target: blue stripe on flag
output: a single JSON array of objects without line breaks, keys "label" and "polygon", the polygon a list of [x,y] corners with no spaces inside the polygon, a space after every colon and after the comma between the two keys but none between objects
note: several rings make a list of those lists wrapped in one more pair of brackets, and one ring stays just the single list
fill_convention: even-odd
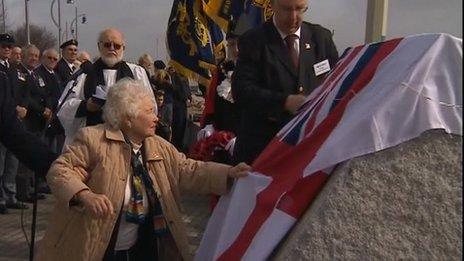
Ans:
[{"label": "blue stripe on flag", "polygon": [[340,102],[341,98],[345,96],[346,92],[350,90],[353,84],[368,63],[376,53],[380,47],[382,43],[371,44],[366,50],[353,69],[350,74],[346,77],[341,86],[331,106],[330,111]]},{"label": "blue stripe on flag", "polygon": [[295,146],[299,141],[300,135],[303,130],[304,132],[304,125],[311,114],[310,112],[306,112],[306,114],[301,118],[299,122],[292,127],[292,128],[282,140],[286,143],[290,145]]}]

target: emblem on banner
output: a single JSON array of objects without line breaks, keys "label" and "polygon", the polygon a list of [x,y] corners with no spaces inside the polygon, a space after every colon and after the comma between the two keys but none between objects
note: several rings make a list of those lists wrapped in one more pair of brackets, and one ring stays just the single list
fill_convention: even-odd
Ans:
[{"label": "emblem on banner", "polygon": [[195,55],[198,51],[194,41],[193,40],[189,31],[190,19],[185,4],[179,3],[177,11],[177,15],[178,25],[176,32],[177,35],[179,35],[184,43],[189,46],[189,56],[191,56]]},{"label": "emblem on banner", "polygon": [[263,17],[265,21],[267,21],[272,17],[273,13],[273,11],[271,7],[271,0],[253,0],[253,5],[254,5],[263,9]]}]

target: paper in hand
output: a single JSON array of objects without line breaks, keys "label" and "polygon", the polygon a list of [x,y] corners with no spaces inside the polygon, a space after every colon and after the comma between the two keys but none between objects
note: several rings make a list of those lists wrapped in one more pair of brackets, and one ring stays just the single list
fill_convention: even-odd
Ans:
[{"label": "paper in hand", "polygon": [[106,86],[100,85],[99,84],[96,88],[96,93],[92,95],[92,100],[93,98],[94,102],[102,106],[105,104],[106,98],[107,97]]}]

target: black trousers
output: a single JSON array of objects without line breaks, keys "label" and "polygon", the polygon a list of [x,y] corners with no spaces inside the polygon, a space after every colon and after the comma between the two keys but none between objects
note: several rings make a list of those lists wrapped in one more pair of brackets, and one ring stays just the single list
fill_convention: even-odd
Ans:
[{"label": "black trousers", "polygon": [[121,218],[125,218],[123,213],[119,217],[114,230],[112,234],[110,242],[104,256],[103,261],[154,261],[158,260],[157,245],[157,240],[154,234],[154,230],[152,221],[153,219],[151,217],[147,218],[145,223],[139,226],[138,233],[138,238],[136,244],[128,250],[115,251],[114,248],[116,243],[119,226]]}]

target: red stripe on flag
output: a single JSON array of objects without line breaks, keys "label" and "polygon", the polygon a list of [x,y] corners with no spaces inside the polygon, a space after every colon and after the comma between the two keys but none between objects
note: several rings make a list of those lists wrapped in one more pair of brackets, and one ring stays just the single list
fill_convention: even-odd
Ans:
[{"label": "red stripe on flag", "polygon": [[317,172],[299,180],[292,189],[283,196],[279,202],[276,208],[279,209],[297,219],[299,218],[318,194],[329,177],[327,173],[320,171]]},{"label": "red stripe on flag", "polygon": [[[245,253],[254,237],[262,225],[271,214],[281,196],[286,192],[292,188],[301,177],[305,168],[314,157],[316,153],[342,118],[345,109],[349,102],[354,96],[349,90],[339,103],[325,119],[321,123],[309,138],[304,140],[289,151],[282,151],[283,146],[278,146],[274,138],[272,146],[268,146],[265,150],[273,150],[276,156],[275,161],[265,162],[260,162],[260,164],[254,164],[254,170],[261,173],[265,173],[273,178],[271,184],[257,195],[256,204],[244,226],[234,242],[221,255],[217,260],[239,260]],[[379,64],[392,52],[402,39],[396,39],[383,43],[372,59],[368,63],[350,89],[355,93],[361,91],[369,82],[372,78]],[[271,153],[266,151],[267,157],[272,158]]]}]

